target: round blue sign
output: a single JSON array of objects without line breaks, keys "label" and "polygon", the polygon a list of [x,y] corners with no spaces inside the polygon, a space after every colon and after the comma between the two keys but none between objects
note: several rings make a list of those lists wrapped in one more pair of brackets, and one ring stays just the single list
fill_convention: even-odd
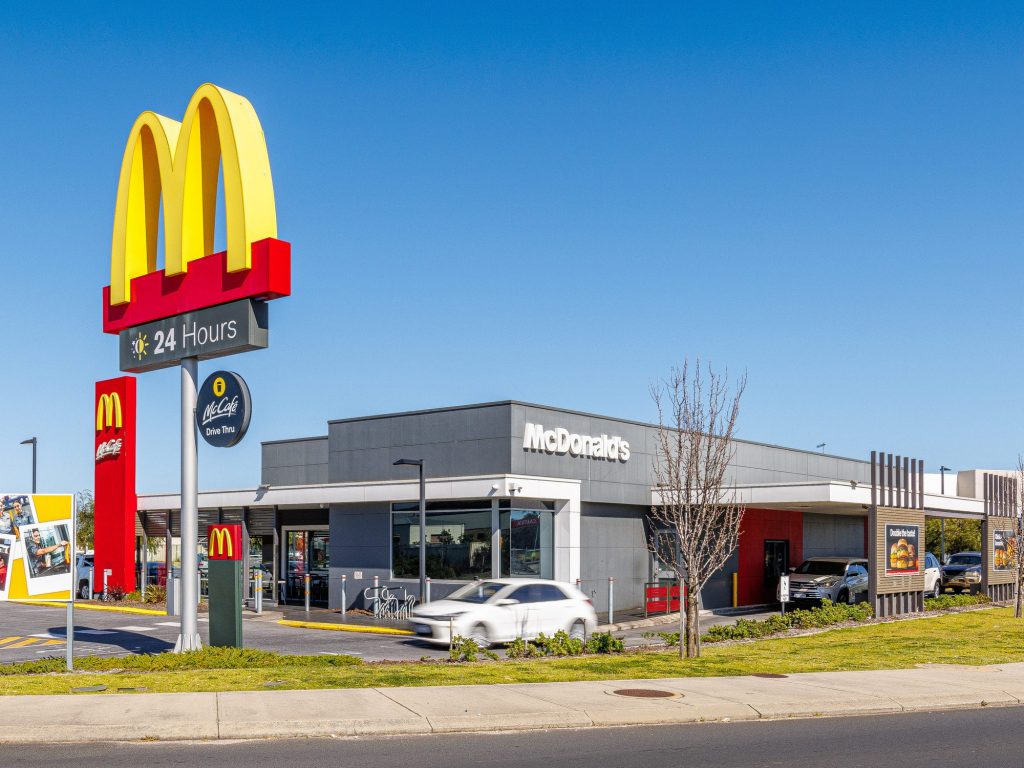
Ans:
[{"label": "round blue sign", "polygon": [[236,373],[224,371],[218,371],[207,377],[199,391],[195,416],[197,427],[201,436],[206,442],[215,447],[230,447],[236,445],[245,435],[249,425],[251,414],[251,398],[246,382]]}]

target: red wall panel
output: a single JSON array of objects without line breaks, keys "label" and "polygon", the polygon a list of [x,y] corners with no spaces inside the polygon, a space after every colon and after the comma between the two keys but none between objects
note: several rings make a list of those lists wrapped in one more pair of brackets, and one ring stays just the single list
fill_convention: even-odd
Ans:
[{"label": "red wall panel", "polygon": [[742,519],[738,549],[738,605],[750,605],[774,602],[776,584],[765,584],[764,540],[789,540],[789,566],[799,565],[803,559],[803,513],[795,511],[770,509],[755,509],[747,508]]}]

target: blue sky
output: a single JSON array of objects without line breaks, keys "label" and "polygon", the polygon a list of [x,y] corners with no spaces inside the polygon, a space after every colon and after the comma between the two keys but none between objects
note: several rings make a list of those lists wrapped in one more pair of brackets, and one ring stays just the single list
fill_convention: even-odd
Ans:
[{"label": "blue sky", "polygon": [[[325,433],[327,418],[512,398],[638,419],[654,418],[647,386],[688,355],[749,375],[739,432],[747,438],[859,457],[874,448],[923,457],[931,467],[1011,466],[1024,446],[1019,390],[1024,178],[1024,11],[1019,4],[607,4],[523,3],[227,5],[186,17],[157,5],[67,5],[59,16],[29,5],[0,11],[0,85],[7,98],[0,128],[0,255],[6,300],[0,345],[4,364],[0,488],[27,487],[31,452],[18,441],[39,435],[41,491],[92,487],[92,383],[117,374],[116,339],[100,332],[100,288],[107,283],[115,181],[127,132],[138,113],[149,108],[179,120],[194,87],[208,80],[249,97],[262,119],[274,174],[280,237],[293,243],[293,297],[272,304],[270,349],[201,365],[201,375],[224,366],[248,378],[256,409],[248,438],[233,450],[201,449],[201,488],[253,487],[259,480],[259,440]],[[139,489],[146,492],[178,487],[177,370],[140,376]]]}]

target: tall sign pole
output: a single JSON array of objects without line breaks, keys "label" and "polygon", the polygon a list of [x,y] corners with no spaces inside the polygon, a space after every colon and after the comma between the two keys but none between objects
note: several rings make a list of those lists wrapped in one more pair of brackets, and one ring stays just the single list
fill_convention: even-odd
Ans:
[{"label": "tall sign pole", "polygon": [[175,647],[176,652],[181,652],[201,649],[202,643],[198,633],[198,556],[197,552],[198,532],[198,457],[195,418],[195,414],[198,391],[198,360],[194,356],[182,360],[180,365],[181,397],[181,500],[180,508],[182,597],[180,634]]},{"label": "tall sign pole", "polygon": [[[268,301],[291,294],[290,244],[277,239],[276,209],[268,153],[262,128],[252,105],[243,97],[207,82],[192,95],[181,123],[146,111],[139,115],[131,129],[123,156],[116,198],[111,253],[111,283],[103,291],[103,331],[118,336],[121,371],[137,373],[179,366],[181,385],[180,430],[181,463],[181,630],[175,649],[180,652],[202,648],[198,627],[198,471],[197,438],[198,362],[269,346]],[[228,418],[249,409],[230,405],[235,400],[221,395],[198,425],[208,443],[242,437],[245,429]],[[218,174],[209,172],[209,159],[221,160],[227,250],[213,253]],[[163,217],[164,270],[156,269],[161,213]]]}]

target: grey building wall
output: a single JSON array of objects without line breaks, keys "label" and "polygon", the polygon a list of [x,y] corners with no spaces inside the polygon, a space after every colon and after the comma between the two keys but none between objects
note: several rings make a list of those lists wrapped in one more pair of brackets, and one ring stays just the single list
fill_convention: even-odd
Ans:
[{"label": "grey building wall", "polygon": [[864,542],[865,518],[856,516],[813,514],[803,514],[803,557],[808,558],[818,556],[841,555],[866,557]]},{"label": "grey building wall", "polygon": [[436,477],[467,476],[508,472],[511,463],[508,442],[511,428],[510,403],[499,403],[450,409],[335,421],[329,422],[329,461],[328,476],[330,482],[361,482],[404,479],[414,476],[410,467],[394,467],[393,462],[400,458],[423,458],[428,476]]},{"label": "grey building wall", "polygon": [[608,608],[608,576],[614,577],[614,601],[616,610],[634,608],[643,605],[643,588],[649,577],[649,559],[646,533],[641,508],[599,504],[582,504],[581,509],[581,590],[592,599],[596,610],[604,613]]},{"label": "grey building wall", "polygon": [[[441,409],[330,421],[326,437],[264,443],[262,481],[276,485],[334,482],[367,482],[410,478],[410,468],[392,466],[397,458],[424,458],[429,476],[441,477],[512,473],[581,480],[581,499],[598,503],[640,505],[650,504],[649,489],[654,483],[652,466],[657,444],[657,426],[537,405],[509,401]],[[869,482],[869,463],[815,452],[736,440],[736,454],[726,481],[739,484],[798,482],[820,480]],[[546,429],[563,428],[577,434],[618,436],[630,443],[631,458],[627,461],[561,455],[522,447],[526,423],[540,424]]]},{"label": "grey building wall", "polygon": [[262,443],[261,483],[278,486],[324,484],[328,482],[328,438],[324,436],[267,442]]}]

